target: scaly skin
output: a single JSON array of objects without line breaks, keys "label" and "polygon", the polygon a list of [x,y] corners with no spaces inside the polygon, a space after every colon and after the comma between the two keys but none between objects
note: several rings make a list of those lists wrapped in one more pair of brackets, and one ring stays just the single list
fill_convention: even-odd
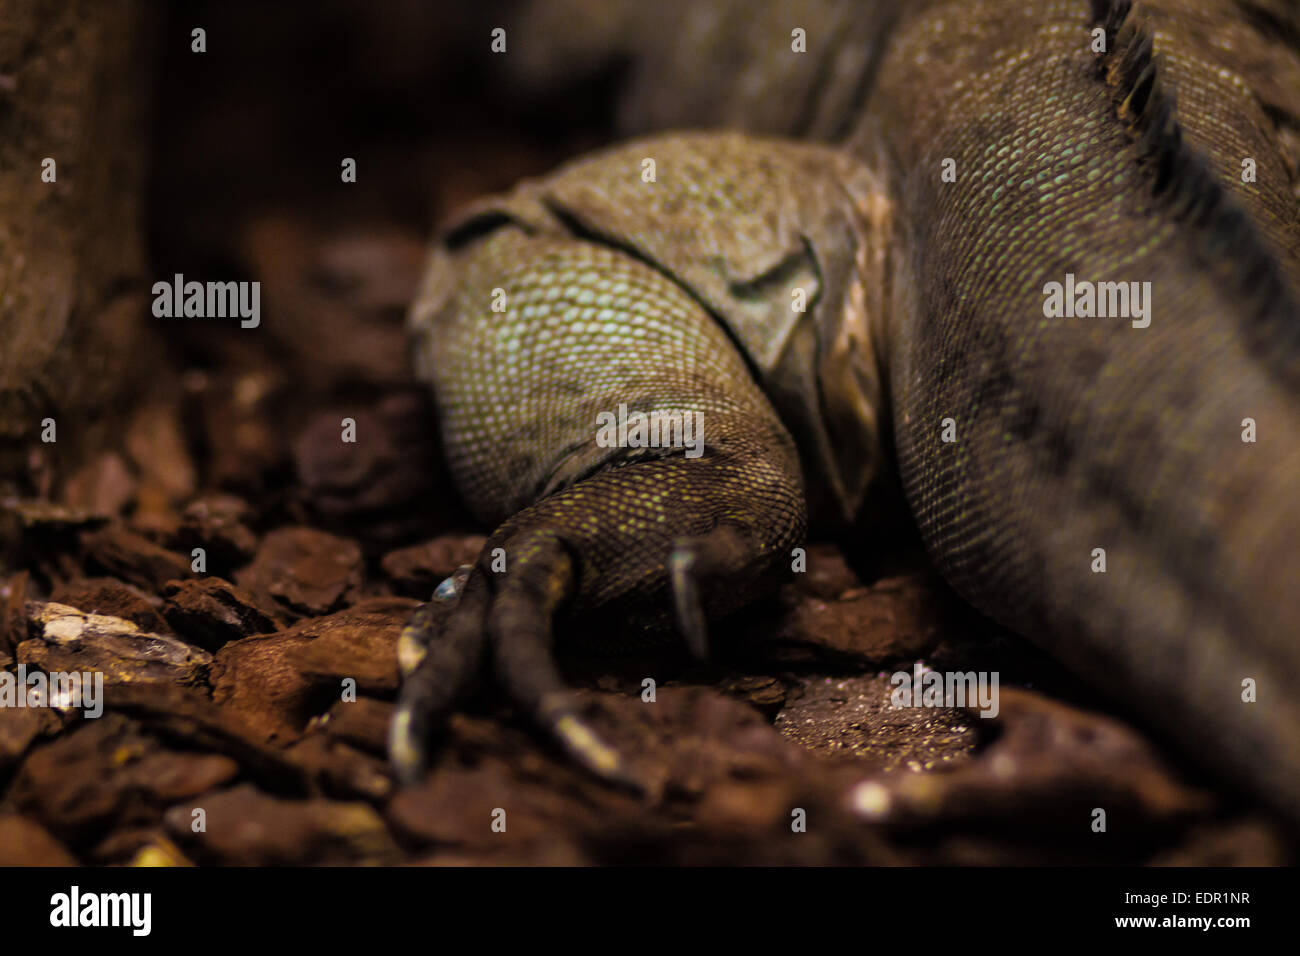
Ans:
[{"label": "scaly skin", "polygon": [[[449,269],[457,278],[445,299],[432,287],[420,316],[440,417],[446,422],[452,472],[474,510],[488,523],[505,521],[487,543],[445,634],[404,690],[404,701],[418,700],[418,712],[400,714],[393,744],[407,777],[418,774],[425,744],[420,735],[435,716],[446,711],[479,665],[486,635],[497,675],[519,703],[555,733],[578,761],[609,779],[627,780],[616,756],[576,719],[549,657],[550,617],[563,604],[594,613],[606,609],[653,622],[669,604],[667,569],[671,558],[693,566],[702,591],[697,604],[704,611],[722,612],[741,604],[804,533],[803,491],[795,447],[726,335],[695,300],[657,271],[624,253],[549,233],[507,226],[432,271],[431,286]],[[597,445],[595,415],[622,405],[634,410],[701,414],[706,442],[702,456],[688,459],[681,448],[630,449]],[[507,296],[508,311],[490,311],[496,287]],[[502,549],[505,572],[493,571],[493,552]]]},{"label": "scaly skin", "polygon": [[[470,210],[434,253],[427,284],[413,312],[455,475],[482,519],[500,525],[438,640],[418,620],[407,635],[431,649],[405,689],[393,740],[398,767],[417,774],[427,726],[451,705],[489,647],[499,678],[583,763],[610,779],[627,780],[625,767],[574,715],[548,657],[552,616],[625,608],[658,621],[673,606],[689,635],[699,613],[719,613],[745,600],[765,574],[781,569],[804,528],[804,481],[813,518],[844,521],[894,506],[894,475],[938,567],[972,604],[1047,648],[1184,745],[1188,752],[1300,821],[1300,653],[1291,631],[1300,610],[1300,508],[1289,491],[1300,468],[1300,315],[1294,291],[1299,238],[1291,163],[1269,116],[1300,116],[1299,95],[1269,78],[1300,67],[1294,52],[1262,42],[1233,3],[1126,5],[989,2],[916,4],[899,17],[854,131],[841,150],[726,134],[673,135],[619,147]],[[671,448],[637,456],[595,445],[595,414],[619,406],[703,411],[707,454],[694,460]],[[1153,320],[1045,318],[1042,287],[1069,272],[1088,281],[1150,281]],[[1241,183],[1241,158],[1255,160],[1258,182]],[[1260,441],[1242,443],[1242,419],[1255,420]],[[1106,29],[1106,54],[1092,52],[1094,25]],[[1258,683],[1259,703],[1242,702],[1244,679]],[[808,292],[807,312],[791,311],[793,290]],[[641,181],[644,157],[656,159],[656,182]],[[492,571],[492,548],[505,548],[507,570]],[[506,312],[490,311],[495,288],[506,291]],[[1096,548],[1106,550],[1106,573],[1093,572]],[[942,178],[944,159],[955,160],[956,182]],[[958,440],[940,440],[950,418]]]},{"label": "scaly skin", "polygon": [[[1185,39],[1197,29],[1170,18],[1171,4],[1115,17],[1104,60],[1081,42],[1079,3],[1036,4],[1029,37],[1017,4],[947,5],[899,29],[858,142],[889,144],[892,194],[911,214],[900,217],[890,377],[899,466],[910,506],[939,569],[974,606],[1039,643],[1202,760],[1296,818],[1300,813],[1300,653],[1294,629],[1300,617],[1300,513],[1293,490],[1300,467],[1300,313],[1294,297],[1294,252],[1300,249],[1292,182],[1246,81]],[[1147,329],[1120,319],[1045,319],[1043,286],[1070,273],[1082,279],[1151,281],[1153,313]],[[1143,32],[1127,32],[1149,18],[1158,53],[1152,87],[1141,90]],[[1239,26],[1221,33],[1239,46],[1217,59],[1249,62]],[[944,446],[937,422],[952,415],[960,440]],[[950,156],[963,176],[948,184],[933,173]],[[1241,183],[1242,157],[1255,158],[1259,182]],[[1257,681],[1259,703],[1242,702],[1242,681]],[[1258,423],[1258,443],[1240,440],[1247,417]],[[1151,139],[1175,117],[1183,136]],[[1200,107],[1160,113],[1176,88],[1179,102]],[[1106,573],[1093,573],[1091,552],[1105,549]]]}]

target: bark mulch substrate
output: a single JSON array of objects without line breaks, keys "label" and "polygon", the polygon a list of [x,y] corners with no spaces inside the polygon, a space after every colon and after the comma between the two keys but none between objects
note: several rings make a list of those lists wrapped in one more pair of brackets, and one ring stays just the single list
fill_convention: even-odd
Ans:
[{"label": "bark mulch substrate", "polygon": [[[324,235],[286,218],[254,220],[243,241],[245,263],[279,311],[257,336],[198,330],[204,364],[139,370],[157,386],[123,425],[121,445],[36,495],[0,501],[0,669],[103,672],[104,715],[49,708],[0,707],[0,864],[616,863],[821,864],[1124,862],[1217,864],[1290,862],[1295,853],[1272,820],[1171,763],[1167,754],[1032,652],[963,609],[924,568],[862,581],[834,545],[812,545],[806,570],[756,611],[714,629],[718,660],[701,667],[677,650],[563,659],[588,715],[653,785],[644,799],[606,789],[569,765],[486,687],[447,727],[427,780],[417,788],[396,788],[385,759],[386,732],[399,682],[394,643],[405,619],[456,566],[473,559],[483,539],[443,481],[429,401],[407,378],[401,318],[423,262],[421,237],[389,229]],[[891,709],[889,675],[920,660],[936,668],[1000,671],[1000,713],[992,720],[962,709]],[[1106,810],[1107,832],[1093,832],[1094,807]],[[354,421],[356,442],[342,442],[343,419]]]}]

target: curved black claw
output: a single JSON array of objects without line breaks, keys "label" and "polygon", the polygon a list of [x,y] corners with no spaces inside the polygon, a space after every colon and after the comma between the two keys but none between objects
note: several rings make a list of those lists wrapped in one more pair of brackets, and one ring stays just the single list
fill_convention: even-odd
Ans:
[{"label": "curved black claw", "polygon": [[440,583],[430,601],[418,607],[400,633],[397,646],[399,671],[404,682],[412,675],[426,655],[430,645],[437,636],[436,618],[438,605],[452,605],[463,592],[469,576],[473,569],[473,565],[461,565],[447,578]]},{"label": "curved black claw", "polygon": [[638,792],[644,790],[615,749],[607,745],[598,734],[578,713],[571,692],[564,686],[552,656],[552,620],[556,610],[570,592],[573,579],[572,561],[557,537],[543,532],[522,538],[511,550],[515,555],[515,570],[502,580],[488,622],[495,675],[512,700],[527,711],[532,719],[556,740],[576,763],[609,784]]},{"label": "curved black claw", "polygon": [[425,772],[430,733],[441,724],[482,667],[486,652],[490,648],[494,674],[510,699],[559,744],[574,762],[611,785],[641,793],[644,789],[619,756],[579,715],[571,694],[561,680],[551,655],[551,623],[556,610],[570,594],[573,578],[572,564],[562,544],[549,532],[536,532],[513,538],[504,546],[510,562],[510,571],[494,574],[484,560],[471,571],[441,635],[434,636],[435,618],[431,604],[418,608],[399,640],[399,654],[407,664],[418,658],[421,648],[427,649],[405,682],[389,733],[390,758],[402,784],[418,783]]},{"label": "curved black claw", "polygon": [[435,618],[430,604],[417,609],[399,641],[399,646],[423,646],[427,651],[404,682],[389,730],[390,760],[400,781],[405,784],[417,783],[425,773],[430,733],[442,723],[481,670],[487,643],[484,628],[490,597],[486,583],[480,574],[472,574],[467,581],[458,603],[441,636],[433,638]]},{"label": "curved black claw", "polygon": [[741,530],[723,523],[702,536],[677,538],[668,559],[668,570],[677,625],[688,648],[697,659],[704,660],[709,656],[709,642],[703,596],[704,589],[711,581],[724,580],[738,573],[752,559],[754,545]]},{"label": "curved black claw", "polygon": [[688,648],[698,660],[707,659],[709,649],[707,627],[700,590],[700,583],[697,571],[698,557],[698,547],[694,542],[684,540],[676,542],[668,560],[668,568],[677,625]]}]

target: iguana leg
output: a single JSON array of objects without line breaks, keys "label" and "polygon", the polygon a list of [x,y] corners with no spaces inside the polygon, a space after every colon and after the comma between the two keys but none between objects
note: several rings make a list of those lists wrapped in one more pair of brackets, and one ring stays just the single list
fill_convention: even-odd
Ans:
[{"label": "iguana leg", "polygon": [[[704,618],[741,606],[787,564],[805,529],[803,487],[795,447],[720,324],[672,280],[625,252],[586,242],[527,234],[508,225],[454,257],[451,287],[435,317],[427,345],[448,454],[461,489],[488,521],[521,508],[492,534],[438,634],[428,608],[416,612],[405,642],[429,648],[403,688],[390,739],[391,758],[405,781],[420,777],[432,728],[449,712],[485,664],[509,697],[583,766],[610,782],[636,786],[626,765],[580,717],[552,661],[553,622],[570,613],[602,613],[602,621],[623,621],[609,640],[626,643],[641,637],[645,626],[671,626],[675,608],[693,645],[702,649]],[[617,415],[621,404],[630,413],[689,416],[698,433],[657,447],[628,447],[602,433],[598,414]],[[494,291],[502,294],[508,307],[492,312]]]},{"label": "iguana leg", "polygon": [[[394,759],[407,780],[419,774],[428,728],[450,709],[486,660],[508,695],[583,765],[609,780],[628,783],[628,770],[576,713],[550,659],[553,622],[569,614],[605,622],[611,643],[629,643],[639,632],[674,622],[696,655],[706,652],[705,620],[748,603],[789,560],[807,522],[802,460],[809,462],[810,496],[843,519],[859,507],[881,459],[876,422],[882,399],[875,341],[881,329],[890,211],[876,177],[860,163],[821,147],[725,134],[677,134],[635,142],[584,159],[470,210],[436,249],[412,313],[418,370],[434,389],[447,455],[457,485],[483,522],[498,525],[441,634],[431,639],[432,615],[416,620],[403,645],[431,647],[404,690],[391,739]],[[677,423],[676,440],[612,440],[605,427],[641,415]],[[798,451],[782,420],[803,437]]]}]

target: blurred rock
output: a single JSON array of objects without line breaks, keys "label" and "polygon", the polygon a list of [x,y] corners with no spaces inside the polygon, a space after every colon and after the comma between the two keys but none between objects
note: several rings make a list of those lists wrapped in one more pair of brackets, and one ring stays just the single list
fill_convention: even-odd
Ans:
[{"label": "blurred rock", "polygon": [[428,249],[423,237],[401,230],[377,228],[343,232],[324,237],[319,243],[309,278],[321,290],[339,292],[353,308],[361,311],[386,312],[392,317],[404,318],[407,307],[416,290],[427,261]]},{"label": "blurred rock", "polygon": [[[297,865],[331,863],[394,863],[401,855],[377,812],[364,803],[323,800],[285,800],[265,795],[246,784],[228,790],[205,794],[201,798],[175,806],[165,815],[169,831],[185,846],[192,846],[199,857],[227,865]],[[200,806],[206,813],[206,830],[197,834],[191,829],[192,810]]]},{"label": "blurred rock", "polygon": [[279,412],[287,385],[282,374],[266,363],[263,356],[246,356],[243,365],[225,373],[212,375],[201,372],[187,373],[184,379],[192,417],[197,419],[203,438],[205,457],[202,486],[264,496],[268,484],[289,466],[288,448],[273,424],[281,419]]},{"label": "blurred rock", "polygon": [[[156,740],[140,732],[138,725],[120,715],[111,714],[85,723],[29,755],[18,770],[8,797],[14,806],[36,818],[53,833],[75,845],[99,835],[115,824],[135,825],[159,821],[164,807],[188,796],[204,792],[230,781],[239,771],[235,762],[223,756],[173,752],[162,749]],[[79,767],[78,773],[68,773],[68,767]]]},{"label": "blurred rock", "polygon": [[80,555],[79,539],[82,534],[105,525],[107,518],[85,510],[40,500],[0,497],[0,563],[7,567],[23,569],[31,580],[54,583],[84,576]]},{"label": "blurred rock", "polygon": [[1150,863],[1157,866],[1194,867],[1261,866],[1290,866],[1292,861],[1286,851],[1287,841],[1280,827],[1264,818],[1247,817],[1220,822],[1211,821],[1194,825],[1179,843],[1156,854]]},{"label": "blurred rock", "polygon": [[25,707],[0,707],[0,778],[18,762],[33,742],[39,738],[56,734],[62,727],[65,720],[59,711],[46,707],[33,708]]},{"label": "blurred rock", "polygon": [[170,684],[138,684],[119,687],[107,698],[108,709],[129,716],[159,738],[183,748],[209,750],[229,756],[239,764],[243,776],[256,782],[264,790],[296,796],[306,794],[310,788],[306,772],[280,750],[267,746],[264,732],[236,710],[219,706],[198,690]]},{"label": "blurred rock", "polygon": [[982,720],[956,708],[893,707],[890,698],[893,687],[887,674],[857,677],[818,676],[803,678],[776,719],[775,729],[807,750],[824,756],[849,757],[864,761],[872,770],[930,770],[970,759],[980,738],[976,727]]},{"label": "blurred rock", "polygon": [[136,478],[121,457],[116,452],[104,452],[93,458],[74,472],[64,484],[62,499],[68,506],[108,518],[119,516],[136,495],[137,485]]},{"label": "blurred rock", "polygon": [[0,867],[54,867],[77,866],[79,862],[57,839],[31,817],[9,812],[0,812]]},{"label": "blurred rock", "polygon": [[1187,783],[1135,732],[1113,717],[1081,710],[1021,688],[1000,687],[998,715],[992,719],[972,718],[991,725],[997,736],[974,757],[943,773],[901,773],[878,777],[879,793],[863,807],[864,818],[914,827],[961,824],[969,827],[1013,826],[1021,833],[1068,835],[1078,842],[1096,841],[1091,826],[1094,807],[1106,810],[1111,843],[1127,843],[1129,849],[1157,839],[1158,834],[1183,827],[1216,808],[1217,801],[1210,793]]},{"label": "blurred rock", "polygon": [[840,549],[830,543],[809,543],[806,548],[806,571],[794,575],[793,584],[799,592],[824,600],[834,600],[849,590],[862,587],[862,583],[855,572],[849,567]]},{"label": "blurred rock", "polygon": [[364,753],[342,741],[322,734],[311,734],[292,745],[288,751],[289,755],[311,775],[324,794],[334,798],[348,800],[360,799],[375,802],[384,802],[396,789],[387,760]]},{"label": "blurred rock", "polygon": [[787,691],[785,685],[775,678],[760,676],[741,676],[727,679],[721,686],[724,691],[733,696],[745,701],[768,716],[775,716],[781,709],[787,699]]},{"label": "blurred rock", "polygon": [[211,494],[199,497],[190,503],[183,512],[178,536],[181,549],[188,554],[195,548],[204,548],[206,555],[208,572],[224,575],[251,561],[257,550],[258,538],[250,528],[254,515],[253,509],[242,498],[227,494]]},{"label": "blurred rock", "polygon": [[[271,213],[252,222],[242,237],[243,256],[255,265],[266,300],[280,303],[275,323],[268,325],[265,333],[275,337],[294,367],[294,380],[323,393],[339,383],[393,384],[410,381],[403,321],[406,302],[415,291],[425,252],[421,237],[388,234],[387,241],[380,240],[378,253],[344,263],[340,253],[350,245],[354,252],[367,240],[355,233],[322,244],[320,233],[301,220]],[[407,295],[394,302],[395,293],[404,287]]]},{"label": "blurred rock", "polygon": [[[523,730],[501,728],[488,721],[457,714],[450,722],[443,752],[423,784],[399,790],[387,807],[395,831],[414,844],[435,850],[429,862],[560,864],[629,862],[734,864],[895,863],[903,859],[869,829],[853,821],[836,800],[843,774],[782,738],[752,708],[705,688],[661,688],[654,703],[617,695],[583,693],[583,711],[609,743],[628,756],[649,791],[643,798],[616,791],[595,781]],[[804,834],[791,830],[795,810],[803,810],[814,824]],[[505,810],[506,831],[491,829],[496,811]]]},{"label": "blurred rock", "polygon": [[111,525],[98,531],[82,534],[81,542],[87,568],[93,572],[106,573],[148,591],[159,592],[167,581],[191,576],[191,563],[189,559],[155,544],[144,537],[119,525]]},{"label": "blurred rock", "polygon": [[27,635],[27,622],[26,601],[29,579],[29,572],[21,571],[7,579],[0,580],[0,659],[0,667],[9,667],[13,662],[13,656],[17,646]]},{"label": "blurred rock", "polygon": [[196,485],[196,471],[187,446],[178,405],[168,401],[155,401],[140,406],[132,416],[125,439],[126,449],[140,476],[141,490],[158,494],[163,501],[175,504],[191,497]]},{"label": "blurred rock", "polygon": [[26,499],[14,497],[0,498],[0,513],[16,520],[22,529],[65,530],[79,530],[103,525],[108,519],[104,516],[84,507],[56,503],[41,499]]},{"label": "blurred rock", "polygon": [[136,498],[136,508],[131,520],[133,526],[147,533],[164,533],[175,529],[177,522],[177,506],[193,494],[196,484],[196,469],[185,437],[179,401],[173,399],[151,401],[140,406],[131,417],[125,438],[126,448],[139,476]]},{"label": "blurred rock", "polygon": [[[568,866],[593,862],[583,850],[571,799],[548,788],[522,785],[497,760],[477,767],[452,767],[431,777],[420,787],[402,789],[388,805],[387,815],[396,832],[418,844],[456,852],[453,863],[511,860],[526,864]],[[504,812],[505,831],[493,831],[494,820],[500,821]],[[621,814],[625,818],[631,814],[630,807]]]},{"label": "blurred rock", "polygon": [[841,659],[872,665],[926,656],[941,641],[953,615],[950,594],[925,575],[885,578],[867,587],[851,587],[832,600],[815,596],[813,592],[836,592],[849,578],[833,567],[808,585],[788,584],[781,595],[789,610],[764,644],[764,649],[787,661]]},{"label": "blurred rock", "polygon": [[[439,506],[445,499],[436,479],[441,472],[436,441],[435,417],[427,395],[417,389],[387,394],[375,404],[341,404],[313,416],[293,444],[294,458],[306,506],[321,525],[358,538],[375,552],[427,532],[440,523]],[[342,441],[344,419],[355,422],[355,441]]]},{"label": "blurred rock", "polygon": [[394,709],[391,703],[362,696],[351,702],[339,701],[334,704],[325,716],[322,727],[327,736],[347,743],[380,757],[386,757],[388,733]]},{"label": "blurred rock", "polygon": [[176,844],[169,839],[160,824],[156,826],[125,828],[112,832],[102,841],[86,852],[87,861],[103,865],[124,865],[147,867],[193,866]]},{"label": "blurred rock", "polygon": [[460,566],[476,562],[487,539],[482,535],[445,535],[423,543],[392,551],[382,557],[381,566],[397,593],[425,601],[429,600],[437,586]]},{"label": "blurred rock", "polygon": [[189,867],[195,865],[184,854],[177,845],[160,834],[138,847],[129,864],[134,867]]}]

